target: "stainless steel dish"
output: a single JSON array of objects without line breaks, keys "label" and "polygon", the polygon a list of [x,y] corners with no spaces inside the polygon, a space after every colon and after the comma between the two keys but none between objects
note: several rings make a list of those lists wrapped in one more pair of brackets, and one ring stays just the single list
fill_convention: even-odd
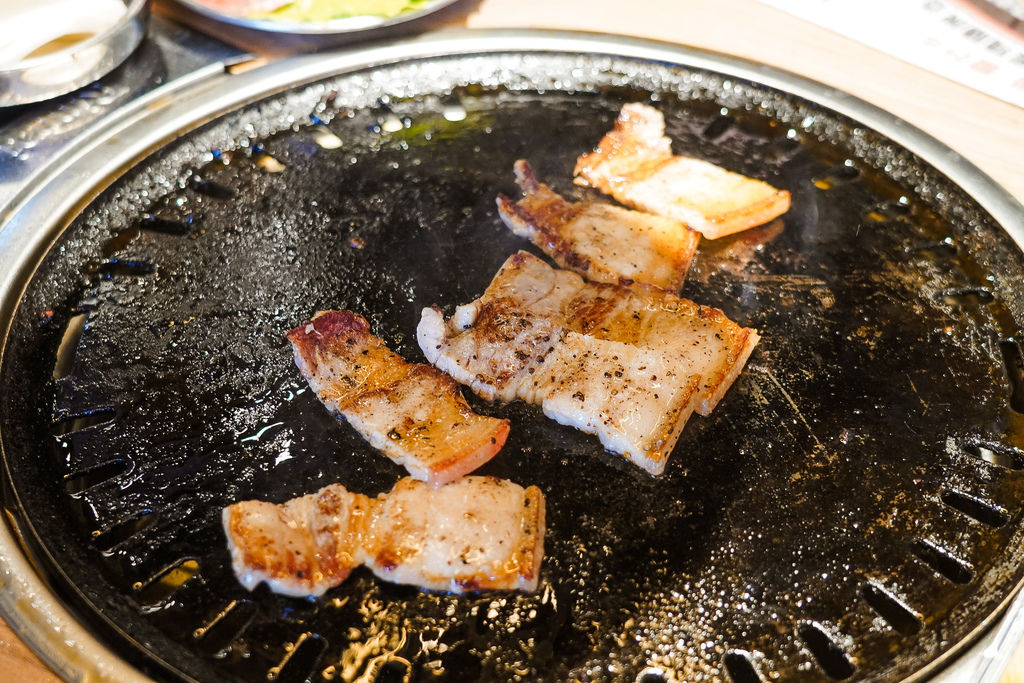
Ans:
[{"label": "stainless steel dish", "polygon": [[145,34],[149,11],[149,0],[126,0],[127,10],[122,20],[104,31],[56,52],[28,59],[8,68],[0,68],[0,107],[20,105],[46,100],[72,91],[96,80],[121,64],[137,47]]},{"label": "stainless steel dish", "polygon": [[161,7],[173,18],[211,35],[248,50],[263,54],[275,54],[309,52],[392,35],[426,29],[436,22],[440,22],[459,0],[431,0],[418,9],[394,17],[358,16],[323,22],[294,22],[254,19],[221,13],[193,0],[163,0]]},{"label": "stainless steel dish", "polygon": [[[520,73],[554,64],[565,68],[530,86],[550,91],[574,85],[555,85],[577,65],[591,77],[617,79],[615,59],[633,60],[635,83],[623,78],[617,87],[657,88],[652,72],[679,64],[692,76],[700,75],[709,90],[723,89],[740,102],[749,87],[773,91],[753,107],[774,107],[772,97],[803,99],[824,119],[843,115],[858,124],[851,132],[854,140],[864,140],[864,158],[874,149],[867,140],[879,134],[892,143],[902,162],[928,166],[927,177],[954,184],[1016,245],[1024,244],[1024,212],[1016,201],[957,154],[886,113],[846,95],[792,75],[726,57],[646,41],[539,32],[461,32],[348,53],[296,58],[236,76],[216,71],[177,88],[173,85],[122,109],[77,139],[0,211],[0,320],[7,345],[9,326],[27,283],[52,243],[81,212],[84,205],[165,143],[181,137],[195,142],[179,152],[201,164],[212,149],[226,148],[218,136],[225,131],[251,141],[292,126],[299,112],[312,112],[333,90],[319,80],[356,77],[358,94],[373,103],[376,90],[412,81],[385,78],[387,69],[407,64],[430,65],[432,59],[449,59],[431,72],[444,74],[453,61],[466,60],[462,67],[496,89],[518,78]],[[68,678],[141,679],[83,625],[80,614],[68,610],[33,569],[12,529],[5,526],[0,541],[0,574],[8,584],[0,596],[0,607],[13,626]],[[1019,562],[993,579],[1006,587],[985,597],[991,607],[965,631],[958,623],[956,640],[939,645],[940,653],[905,678],[918,681],[938,674],[942,680],[989,680],[998,656],[983,651],[976,657],[961,657],[1010,604],[1018,586]],[[791,639],[789,665],[815,676],[813,659]],[[947,595],[955,589],[911,558],[910,564]],[[1017,503],[994,523],[1008,530],[1021,522]],[[1013,642],[1016,619],[989,636],[999,643]],[[914,187],[920,201],[945,201],[927,183]],[[908,625],[906,630],[932,637],[943,630],[929,622]],[[958,534],[973,522],[952,515],[948,518],[950,534]],[[147,204],[144,194],[129,192],[124,195],[129,206],[142,210]],[[1005,301],[1014,290],[998,281],[991,295]],[[1019,470],[998,473],[985,469],[992,476],[1020,483]],[[815,117],[808,113],[793,129],[814,130]],[[667,680],[652,668],[642,672],[637,681]],[[496,54],[504,56],[500,69],[478,69]],[[945,571],[968,586],[974,580],[947,566]],[[861,600],[857,613],[871,622],[873,613]],[[724,672],[713,661],[708,671],[724,679]],[[923,612],[933,607],[918,596],[917,605]],[[833,592],[857,590],[851,581]],[[813,539],[814,546],[829,542],[834,536]],[[802,117],[804,103],[787,114]],[[1019,320],[1020,301],[1009,302]],[[714,650],[699,648],[703,656],[715,658]],[[955,660],[959,669],[938,671]],[[746,656],[732,649],[734,664]],[[888,631],[882,623],[869,637]],[[252,104],[274,97],[272,105]],[[211,565],[209,580],[215,579],[216,565]],[[745,670],[739,663],[729,675]],[[874,163],[885,165],[884,152]],[[1020,617],[1016,604],[1010,617]],[[772,663],[754,658],[758,666]],[[19,511],[11,504],[12,520]]]}]

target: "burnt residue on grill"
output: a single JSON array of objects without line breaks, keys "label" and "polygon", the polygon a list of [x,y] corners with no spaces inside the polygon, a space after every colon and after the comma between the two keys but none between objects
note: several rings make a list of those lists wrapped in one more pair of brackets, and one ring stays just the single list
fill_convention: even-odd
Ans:
[{"label": "burnt residue on grill", "polygon": [[[219,680],[551,680],[616,681],[899,680],[936,659],[973,630],[1000,602],[1021,576],[1020,334],[1005,287],[1024,278],[1020,254],[1003,232],[960,191],[905,153],[888,175],[858,151],[850,122],[821,110],[809,124],[798,100],[745,85],[746,107],[726,79],[708,75],[683,95],[669,88],[671,71],[657,93],[678,152],[699,155],[793,191],[793,210],[768,226],[703,246],[682,293],[761,331],[763,338],[743,374],[713,414],[689,422],[663,477],[654,480],[602,453],[596,440],[545,419],[535,407],[471,402],[478,411],[513,420],[507,447],[483,471],[542,487],[548,502],[547,555],[536,594],[441,595],[385,584],[361,570],[319,601],[245,592],[234,580],[218,518],[223,505],[253,497],[282,501],[337,481],[367,495],[387,490],[402,473],[323,409],[294,369],[284,333],[323,308],[353,308],[407,358],[422,360],[413,335],[421,307],[438,303],[447,311],[478,296],[509,253],[528,246],[502,226],[493,204],[498,191],[513,194],[512,162],[523,156],[560,192],[584,197],[570,182],[574,156],[596,144],[624,102],[651,97],[644,88],[580,86],[578,91],[460,87],[417,98],[391,97],[357,108],[324,99],[307,122],[225,149],[211,146],[201,164],[180,150],[223,129],[229,139],[237,120],[217,121],[141,164],[85,211],[41,266],[26,294],[3,362],[3,445],[11,486],[6,498],[57,589],[122,652],[157,678]],[[147,183],[164,191],[140,206],[131,189]]]}]

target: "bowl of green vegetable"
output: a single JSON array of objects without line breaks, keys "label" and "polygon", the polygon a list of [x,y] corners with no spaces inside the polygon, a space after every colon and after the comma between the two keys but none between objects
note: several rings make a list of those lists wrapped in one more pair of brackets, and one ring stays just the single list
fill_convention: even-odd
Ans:
[{"label": "bowl of green vegetable", "polygon": [[460,0],[162,0],[158,6],[164,13],[209,34],[244,48],[265,54],[290,53],[323,49],[388,35],[422,30],[442,21]]}]

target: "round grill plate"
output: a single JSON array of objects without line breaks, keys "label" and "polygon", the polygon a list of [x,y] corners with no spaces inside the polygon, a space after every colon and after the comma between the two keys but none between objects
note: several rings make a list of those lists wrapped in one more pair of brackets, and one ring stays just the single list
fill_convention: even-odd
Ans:
[{"label": "round grill plate", "polygon": [[[237,680],[702,680],[899,681],[921,675],[976,632],[1009,597],[1021,578],[1024,386],[1019,327],[1024,260],[1013,238],[1017,207],[988,199],[878,129],[816,101],[808,87],[729,60],[625,42],[607,44],[563,37],[537,48],[452,40],[450,49],[406,54],[259,97],[242,96],[231,110],[205,123],[183,118],[184,135],[146,155],[75,215],[28,281],[3,351],[0,429],[9,485],[5,500],[40,569],[81,620],[148,674],[162,679]],[[406,358],[422,360],[413,335],[421,307],[438,304],[447,311],[478,296],[509,253],[528,246],[501,226],[493,201],[499,191],[515,196],[511,163],[526,157],[542,179],[567,196],[592,196],[571,185],[573,160],[600,140],[624,102],[650,101],[665,113],[676,153],[697,156],[790,190],[794,207],[782,219],[734,238],[704,243],[682,294],[759,330],[764,337],[743,374],[711,416],[690,420],[663,477],[651,479],[603,452],[594,439],[550,422],[533,406],[472,403],[480,411],[512,419],[509,445],[481,471],[542,487],[548,502],[547,558],[537,594],[437,595],[382,583],[361,571],[317,602],[243,591],[232,575],[219,521],[222,506],[251,497],[282,501],[336,481],[367,495],[387,490],[403,473],[325,412],[294,369],[283,333],[321,309],[352,308]]]}]

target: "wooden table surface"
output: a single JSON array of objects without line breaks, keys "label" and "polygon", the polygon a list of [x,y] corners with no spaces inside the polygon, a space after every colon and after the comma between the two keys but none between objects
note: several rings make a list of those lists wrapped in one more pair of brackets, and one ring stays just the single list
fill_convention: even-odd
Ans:
[{"label": "wooden table surface", "polygon": [[[728,53],[785,69],[849,92],[896,115],[927,132],[967,158],[1011,192],[1022,203],[1024,197],[1024,110],[969,89],[752,0],[635,0],[628,2],[581,0],[481,0],[461,4],[452,25],[474,28],[513,27],[576,29],[645,37]],[[47,682],[60,680],[0,621],[0,679]],[[1024,659],[1019,648],[1012,671],[1007,673],[1002,683],[1023,680]]]}]

